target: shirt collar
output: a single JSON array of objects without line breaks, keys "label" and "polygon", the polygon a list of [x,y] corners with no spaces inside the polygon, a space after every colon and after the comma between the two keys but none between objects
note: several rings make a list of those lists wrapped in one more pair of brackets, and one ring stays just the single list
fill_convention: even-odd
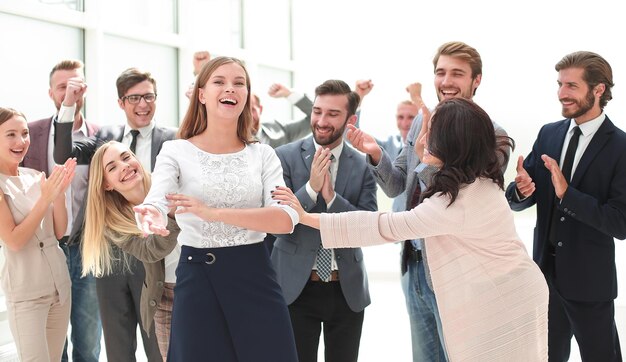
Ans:
[{"label": "shirt collar", "polygon": [[[334,156],[336,160],[339,160],[339,156],[340,157],[344,146],[344,142],[341,142],[339,145],[332,149],[331,150],[332,155]],[[314,139],[313,138],[313,142],[316,150],[320,148],[321,146],[316,143]]]},{"label": "shirt collar", "polygon": [[[147,138],[151,133],[155,126],[155,124],[154,120],[152,120],[149,125],[138,129],[142,137],[143,138]],[[125,137],[129,134],[132,129],[128,124],[126,124],[124,130],[124,137]]]},{"label": "shirt collar", "polygon": [[582,136],[587,137],[593,135],[599,128],[602,124],[606,117],[605,113],[603,111],[598,117],[592,120],[586,122],[580,125],[576,124],[575,120],[573,119],[570,120],[570,125],[567,133],[571,133],[573,128],[577,126],[580,128]]}]

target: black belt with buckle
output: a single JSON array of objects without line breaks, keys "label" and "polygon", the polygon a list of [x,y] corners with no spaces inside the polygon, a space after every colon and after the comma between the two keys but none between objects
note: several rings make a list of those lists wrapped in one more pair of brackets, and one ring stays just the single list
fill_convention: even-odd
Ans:
[{"label": "black belt with buckle", "polygon": [[422,251],[420,250],[415,249],[412,247],[411,247],[407,249],[407,251],[409,254],[409,260],[413,260],[414,261],[419,262],[423,260],[422,255]]}]

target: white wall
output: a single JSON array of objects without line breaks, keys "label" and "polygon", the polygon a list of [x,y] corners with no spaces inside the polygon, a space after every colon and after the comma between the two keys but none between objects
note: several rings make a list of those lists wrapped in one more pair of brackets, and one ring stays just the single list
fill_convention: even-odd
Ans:
[{"label": "white wall", "polygon": [[594,1],[566,0],[507,2],[450,0],[445,2],[433,1],[392,0],[371,2],[359,0],[318,0],[313,2],[294,1],[294,53],[301,70],[296,75],[296,85],[311,94],[315,86],[330,78],[343,79],[352,86],[358,78],[372,79],[375,87],[363,104],[362,128],[380,137],[395,131],[394,111],[398,102],[407,97],[405,86],[416,81],[423,83],[423,96],[426,103],[434,106],[437,100],[434,92],[432,57],[440,44],[453,40],[465,41],[481,53],[483,64],[483,80],[475,99],[517,142],[516,154],[527,154],[541,125],[561,119],[554,66],[565,54],[579,50],[593,51],[605,57],[613,67],[614,77],[613,99],[605,111],[619,127],[626,130],[626,108],[618,106],[626,101],[626,55],[617,39],[626,32],[625,19],[617,12],[615,1],[601,0]]}]

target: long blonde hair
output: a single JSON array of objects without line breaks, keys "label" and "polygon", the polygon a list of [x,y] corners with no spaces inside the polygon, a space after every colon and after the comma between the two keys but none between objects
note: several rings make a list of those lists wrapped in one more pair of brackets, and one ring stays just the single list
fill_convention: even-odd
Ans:
[{"label": "long blonde hair", "polygon": [[[100,147],[95,153],[90,164],[89,177],[89,182],[82,249],[83,276],[92,273],[96,278],[112,274],[114,262],[119,261],[113,254],[110,242],[117,244],[127,241],[131,237],[143,234],[136,225],[133,205],[115,190],[106,191],[104,183],[104,172],[103,155],[112,145],[121,143],[114,141],[109,141]],[[150,174],[139,164],[143,177],[143,184],[145,192],[149,190],[151,183]],[[127,270],[129,267],[129,262],[124,256],[121,261]],[[132,157],[136,156],[131,151]]]}]

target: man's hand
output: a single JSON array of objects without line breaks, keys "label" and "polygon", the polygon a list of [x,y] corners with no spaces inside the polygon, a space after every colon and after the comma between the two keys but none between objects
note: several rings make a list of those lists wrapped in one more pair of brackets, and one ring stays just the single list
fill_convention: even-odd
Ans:
[{"label": "man's hand", "polygon": [[312,161],[311,170],[309,181],[309,185],[314,191],[318,193],[320,192],[325,181],[325,178],[329,172],[329,170],[331,163],[330,157],[331,153],[329,149],[326,149],[320,146],[316,151]]},{"label": "man's hand", "polygon": [[370,156],[376,166],[380,160],[382,156],[382,151],[375,138],[358,128],[353,125],[349,124],[348,126],[348,130],[346,134],[346,138],[357,150]]},{"label": "man's hand", "polygon": [[203,66],[210,61],[211,57],[210,58],[210,53],[207,51],[199,51],[194,53],[193,58],[193,72],[194,76],[197,76],[200,72]]},{"label": "man's hand", "polygon": [[85,82],[82,78],[78,77],[74,77],[69,79],[68,79],[65,96],[63,100],[63,105],[67,107],[71,107],[75,105],[77,101],[82,99],[87,90],[87,86]]},{"label": "man's hand", "polygon": [[424,105],[423,102],[421,94],[422,90],[422,85],[418,82],[417,82],[409,84],[406,88],[406,89],[410,96],[411,101],[419,108],[420,108]]},{"label": "man's hand", "polygon": [[515,181],[518,194],[524,198],[531,196],[535,190],[535,184],[523,166],[524,158],[520,155],[518,159],[516,170],[517,170],[517,174],[515,178]]},{"label": "man's hand", "polygon": [[551,178],[555,191],[556,196],[560,199],[562,199],[566,190],[568,186],[568,183],[563,174],[557,162],[552,158],[544,154],[541,157],[544,162],[544,166],[549,170],[551,174]]},{"label": "man's hand", "polygon": [[268,95],[274,98],[285,98],[289,96],[292,93],[290,89],[283,85],[279,83],[275,83],[270,86],[270,87],[268,91]]},{"label": "man's hand", "polygon": [[320,191],[322,196],[325,201],[327,205],[332,201],[335,196],[335,192],[332,183],[330,170],[326,174],[324,178],[324,182]]},{"label": "man's hand", "polygon": [[356,82],[354,91],[360,96],[360,102],[362,102],[364,97],[370,93],[373,88],[374,84],[371,80],[357,80]]}]

